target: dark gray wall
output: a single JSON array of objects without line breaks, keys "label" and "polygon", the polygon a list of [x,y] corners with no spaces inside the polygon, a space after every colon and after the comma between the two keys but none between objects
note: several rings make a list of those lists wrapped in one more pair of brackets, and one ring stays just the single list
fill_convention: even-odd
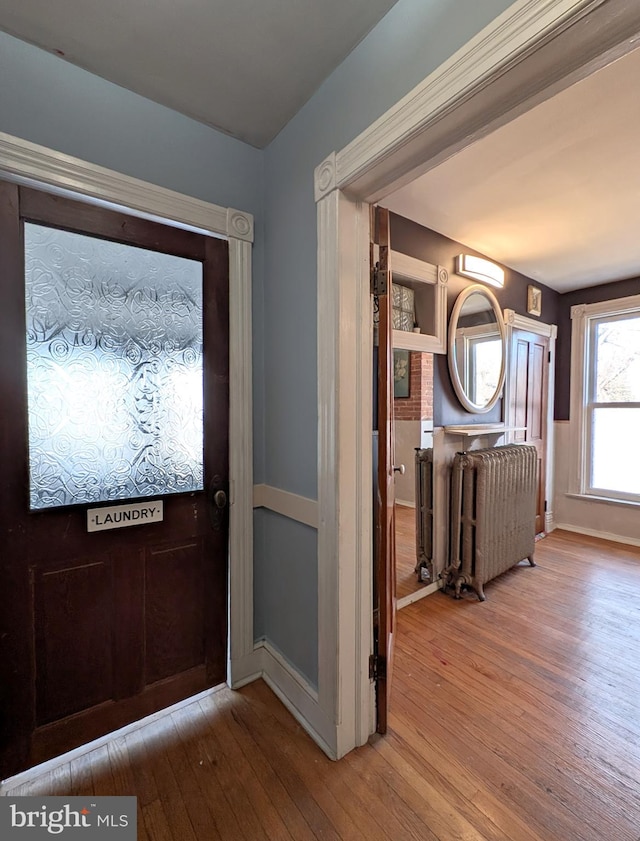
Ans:
[{"label": "dark gray wall", "polygon": [[[455,275],[455,257],[462,252],[493,259],[491,255],[482,254],[423,226],[396,214],[391,214],[390,231],[391,245],[393,249],[430,263],[444,266],[449,272],[447,300],[447,310],[449,319],[456,299],[460,292],[473,282]],[[498,422],[502,420],[502,400],[491,410],[483,414],[469,414],[460,404],[453,389],[449,374],[446,355],[436,355],[434,367],[434,426]],[[539,321],[547,323],[557,323],[559,312],[559,296],[556,291],[504,266],[505,272],[505,286],[501,289],[491,288],[503,310],[509,308],[520,314],[527,315],[527,286],[532,283],[542,290],[542,312]]]},{"label": "dark gray wall", "polygon": [[590,287],[563,294],[559,298],[556,379],[555,406],[555,419],[560,420],[569,420],[570,396],[571,342],[571,307],[580,304],[590,304],[640,294],[640,278],[633,278]]}]

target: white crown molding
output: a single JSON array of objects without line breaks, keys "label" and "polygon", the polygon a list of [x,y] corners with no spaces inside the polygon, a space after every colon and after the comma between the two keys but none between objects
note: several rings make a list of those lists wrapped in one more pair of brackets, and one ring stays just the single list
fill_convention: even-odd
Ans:
[{"label": "white crown molding", "polygon": [[[637,11],[628,2],[620,13],[602,0],[518,0],[336,155],[336,188],[355,190],[358,196],[374,203],[392,189],[397,189],[449,156],[455,148],[468,146],[470,129],[475,139],[524,110],[518,104],[524,99],[542,101],[548,94],[550,75],[556,85],[577,81],[576,64],[586,65],[589,58],[597,65],[606,49],[616,56],[634,47],[628,40],[640,29]],[[524,69],[524,80],[519,79],[518,65],[538,49],[545,47],[548,54],[549,73],[538,77]],[[479,107],[471,107],[463,122],[452,117],[454,111],[474,98]],[[565,44],[553,43],[557,36],[573,26],[573,49],[567,49]],[[594,11],[599,17],[580,29],[575,24]],[[610,40],[605,40],[604,31],[611,31]],[[576,63],[577,54],[585,57]],[[487,90],[495,82],[495,91]]]},{"label": "white crown molding", "polygon": [[[391,249],[389,256],[389,264],[394,280],[398,279],[402,280],[409,279],[433,285],[439,283],[439,267],[427,262]],[[444,282],[446,283],[448,279],[448,275]]]},{"label": "white crown molding", "polygon": [[520,314],[511,309],[507,308],[504,311],[504,318],[505,324],[513,329],[521,329],[539,335],[551,338],[557,338],[557,325],[553,324],[547,324]]},{"label": "white crown molding", "polygon": [[158,218],[183,224],[198,230],[248,241],[253,241],[253,216],[248,213],[215,205],[108,169],[0,132],[0,171],[10,178],[20,178],[44,186],[77,194]]},{"label": "white crown molding", "polygon": [[600,316],[605,316],[608,314],[618,314],[626,310],[632,311],[640,308],[640,295],[634,295],[588,304],[579,304],[571,307],[571,320],[587,317]]}]

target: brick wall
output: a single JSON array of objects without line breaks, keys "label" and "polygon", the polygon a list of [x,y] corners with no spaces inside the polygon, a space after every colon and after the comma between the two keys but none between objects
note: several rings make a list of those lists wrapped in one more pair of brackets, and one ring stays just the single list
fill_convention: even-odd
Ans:
[{"label": "brick wall", "polygon": [[412,351],[409,355],[410,376],[409,397],[405,398],[395,398],[394,403],[394,414],[396,420],[424,420],[433,418],[433,354]]}]

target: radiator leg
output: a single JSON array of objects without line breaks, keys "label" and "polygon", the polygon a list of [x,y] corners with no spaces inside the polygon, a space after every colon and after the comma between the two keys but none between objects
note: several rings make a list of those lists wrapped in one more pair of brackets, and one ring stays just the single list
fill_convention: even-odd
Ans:
[{"label": "radiator leg", "polygon": [[483,584],[479,583],[473,587],[475,589],[478,596],[478,600],[482,602],[486,600],[486,596],[483,589]]},{"label": "radiator leg", "polygon": [[530,566],[535,567],[536,565],[533,553],[527,557],[530,564]]}]

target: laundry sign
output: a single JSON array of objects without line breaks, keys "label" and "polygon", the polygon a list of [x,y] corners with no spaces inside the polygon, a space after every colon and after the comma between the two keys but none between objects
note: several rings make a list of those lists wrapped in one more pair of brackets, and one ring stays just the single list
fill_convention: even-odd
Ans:
[{"label": "laundry sign", "polygon": [[108,507],[93,508],[87,510],[87,531],[92,532],[163,521],[163,500],[156,500],[146,502],[126,504]]}]

